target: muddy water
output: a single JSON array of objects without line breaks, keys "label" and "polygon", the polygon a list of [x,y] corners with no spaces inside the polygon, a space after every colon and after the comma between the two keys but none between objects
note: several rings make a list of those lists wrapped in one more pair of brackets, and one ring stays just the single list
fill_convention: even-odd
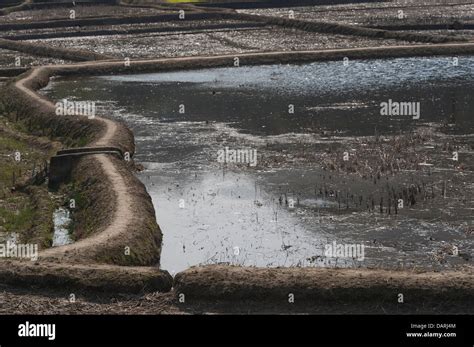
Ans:
[{"label": "muddy water", "polygon": [[[219,263],[259,266],[353,266],[438,268],[472,264],[473,189],[472,158],[474,57],[460,57],[457,65],[449,58],[427,58],[361,61],[317,63],[304,65],[262,66],[136,75],[57,79],[45,91],[53,99],[94,100],[100,105],[98,112],[126,122],[135,133],[137,145],[136,161],[143,163],[145,170],[138,174],[152,196],[159,224],[164,234],[162,267],[174,273],[196,264]],[[405,172],[373,182],[355,175],[329,171],[322,166],[316,155],[359,146],[370,137],[409,134],[422,127],[429,128],[445,140],[457,139],[463,146],[464,171],[458,172],[427,142],[416,151],[426,151],[426,159],[437,158],[436,165],[426,170]],[[433,188],[416,205],[380,213],[378,207],[384,184],[395,189],[410,184]],[[380,103],[390,101],[420,103],[419,120],[410,115],[381,116]],[[449,177],[449,191],[439,200],[437,186]],[[340,245],[354,246],[352,253],[341,251]],[[231,150],[243,150],[237,163]],[[256,150],[257,161],[251,161]]]}]

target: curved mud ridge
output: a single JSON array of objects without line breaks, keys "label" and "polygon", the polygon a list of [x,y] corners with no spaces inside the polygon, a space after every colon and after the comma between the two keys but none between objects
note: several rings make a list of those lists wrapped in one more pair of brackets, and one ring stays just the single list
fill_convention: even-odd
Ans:
[{"label": "curved mud ridge", "polygon": [[[104,279],[96,282],[97,289],[115,288],[126,291],[134,291],[138,288],[149,290],[170,290],[171,280],[168,273],[158,269],[161,241],[161,232],[156,222],[153,205],[143,185],[132,173],[127,162],[105,154],[87,156],[78,160],[75,165],[72,178],[88,201],[87,218],[81,222],[93,227],[95,232],[89,237],[69,245],[47,249],[39,252],[39,262],[34,266],[24,261],[0,263],[0,278],[7,283],[36,283],[40,285],[54,286],[62,283],[81,288],[93,288],[93,284],[83,282],[93,274]],[[10,117],[28,119],[31,127],[44,135],[45,129],[50,137],[60,137],[62,142],[74,147],[76,139],[86,139],[90,146],[110,146],[120,148],[123,152],[134,153],[134,143],[133,134],[125,126],[106,119],[97,117],[91,120],[81,116],[57,116],[52,102],[34,92],[48,84],[50,76],[55,74],[54,68],[39,67],[31,70],[6,86],[3,101],[10,112]],[[151,268],[133,267],[126,271],[125,265],[155,265]],[[101,263],[111,264],[104,271]],[[83,264],[79,271],[73,264]],[[144,276],[148,278],[144,283],[140,278]],[[147,280],[153,284],[144,285]]]},{"label": "curved mud ridge", "polygon": [[[92,236],[69,245],[45,250],[39,254],[41,259],[63,259],[81,263],[93,261],[111,263],[122,265],[158,265],[161,241],[161,232],[156,222],[153,207],[143,185],[127,167],[127,163],[107,155],[90,155],[78,161],[72,175],[77,178],[85,173],[96,181],[105,185],[107,189],[99,189],[91,188],[87,197],[90,202],[96,204],[95,208],[90,209],[91,214],[90,219],[96,222],[95,226],[96,230]],[[123,125],[107,119],[97,117],[91,122],[84,117],[80,116],[69,120],[68,126],[72,129],[82,126],[82,122],[91,123],[88,128],[90,141],[88,146],[108,146],[121,148],[122,152],[134,153],[134,143],[133,134]],[[11,87],[18,90],[23,94],[26,103],[36,104],[41,113],[32,113],[29,117],[49,118],[53,121],[64,117],[55,115],[55,107],[53,103],[33,91],[48,84],[50,76],[57,74],[54,68],[39,67],[34,69],[29,73],[20,77]],[[103,208],[113,206],[108,216],[103,213]],[[130,255],[126,254],[126,248],[130,250]],[[87,181],[87,177],[82,180]]]},{"label": "curved mud ridge", "polygon": [[[45,250],[40,253],[42,272],[26,271],[30,280],[44,284],[43,277],[51,278],[50,284],[57,284],[71,276],[70,283],[88,287],[79,278],[89,276],[90,271],[97,273],[105,269],[115,274],[106,278],[128,278],[133,282],[135,277],[144,279],[149,275],[161,283],[153,288],[169,288],[169,274],[156,269],[138,267],[128,268],[97,263],[106,263],[120,265],[150,265],[158,263],[161,244],[161,232],[156,222],[151,200],[143,185],[128,168],[126,162],[107,155],[92,155],[79,160],[73,179],[83,184],[89,198],[97,204],[95,209],[96,231],[92,236],[70,245]],[[437,297],[471,301],[474,297],[474,280],[472,270],[441,273],[428,272],[420,274],[408,271],[359,270],[349,269],[279,268],[270,269],[223,266],[206,266],[192,268],[177,274],[174,283],[177,290],[191,296],[211,298],[258,298],[262,295],[275,298],[288,295],[289,291],[306,297],[315,295],[334,300],[370,299],[373,295],[392,297],[402,290],[427,302]],[[134,153],[134,135],[123,125],[104,118],[89,120],[80,117],[56,116],[52,102],[34,92],[48,84],[50,76],[80,74],[134,73],[153,71],[192,69],[223,66],[232,66],[235,56],[241,57],[241,64],[270,64],[341,59],[347,56],[355,59],[415,56],[474,54],[474,43],[383,47],[300,52],[278,52],[200,57],[169,58],[132,61],[130,66],[126,66],[123,61],[101,61],[36,68],[21,76],[7,87],[10,95],[18,97],[13,104],[21,117],[32,117],[40,123],[46,121],[52,132],[67,137],[87,136],[89,146],[116,146],[125,152]],[[11,281],[14,276],[7,268],[13,263],[0,263],[0,277]],[[14,266],[31,269],[33,265],[18,261]],[[132,256],[124,255],[124,247],[130,247]],[[70,274],[64,269],[73,268]]]}]

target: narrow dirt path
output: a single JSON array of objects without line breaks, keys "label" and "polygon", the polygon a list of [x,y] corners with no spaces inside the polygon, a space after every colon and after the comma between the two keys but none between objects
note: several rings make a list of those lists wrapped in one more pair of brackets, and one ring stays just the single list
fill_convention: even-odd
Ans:
[{"label": "narrow dirt path", "polygon": [[[95,244],[104,242],[109,238],[120,234],[127,225],[127,220],[130,220],[131,214],[129,207],[131,200],[127,193],[127,188],[121,176],[117,174],[117,171],[107,155],[97,155],[96,157],[113,186],[117,201],[116,210],[114,214],[113,222],[107,229],[88,238],[69,245],[47,249],[41,252],[41,257],[54,257],[67,251],[72,252],[95,245]],[[27,77],[16,82],[15,86],[20,90],[44,105],[49,108],[51,112],[55,112],[55,106],[52,102],[25,86],[25,84],[29,83],[35,79],[43,71],[44,67],[34,68]],[[93,146],[106,146],[113,137],[117,128],[115,122],[103,118],[97,117],[97,119],[105,124],[106,131],[100,139],[89,145]]]},{"label": "narrow dirt path", "polygon": [[[116,199],[116,206],[112,222],[105,230],[92,236],[69,245],[47,249],[41,252],[40,257],[54,257],[67,251],[73,253],[81,249],[92,247],[105,242],[109,239],[117,236],[127,230],[128,222],[132,220],[132,214],[131,207],[133,199],[128,193],[127,186],[124,181],[122,176],[118,172],[108,155],[95,155],[95,159],[99,161],[111,184],[114,188],[114,192]],[[55,105],[47,99],[26,86],[27,84],[32,82],[40,73],[44,71],[45,67],[33,68],[29,75],[15,83],[15,87],[49,108],[51,112],[55,112]],[[109,146],[117,131],[117,124],[111,120],[99,117],[95,118],[105,124],[105,131],[99,139],[90,144],[90,146]]]}]

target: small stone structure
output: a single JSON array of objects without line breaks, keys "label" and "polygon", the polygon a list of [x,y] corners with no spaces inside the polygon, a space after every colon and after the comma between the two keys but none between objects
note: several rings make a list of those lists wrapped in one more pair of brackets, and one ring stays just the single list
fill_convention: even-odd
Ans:
[{"label": "small stone structure", "polygon": [[80,157],[87,155],[102,154],[110,154],[115,155],[121,159],[124,158],[123,152],[119,148],[113,147],[83,147],[79,148],[75,148],[58,151],[56,156],[51,157],[49,175],[49,187],[53,189],[57,188],[61,182],[65,182],[69,180],[72,172],[75,160]]}]

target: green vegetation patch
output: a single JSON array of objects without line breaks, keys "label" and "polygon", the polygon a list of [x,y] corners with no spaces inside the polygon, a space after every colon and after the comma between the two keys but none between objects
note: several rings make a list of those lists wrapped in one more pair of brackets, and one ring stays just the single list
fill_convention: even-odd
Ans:
[{"label": "green vegetation patch", "polygon": [[16,234],[18,242],[25,243],[36,243],[41,248],[50,247],[52,242],[53,226],[52,214],[54,210],[54,205],[49,196],[46,183],[35,185],[29,183],[35,173],[39,172],[43,164],[49,157],[48,151],[36,148],[26,140],[26,135],[20,132],[16,127],[12,127],[5,117],[0,115],[0,239],[5,239],[10,235]]},{"label": "green vegetation patch", "polygon": [[21,195],[13,196],[4,199],[0,199],[0,227],[2,227],[4,232],[21,234],[32,228],[35,215],[34,211],[30,203],[29,203],[27,195],[23,194]]}]

